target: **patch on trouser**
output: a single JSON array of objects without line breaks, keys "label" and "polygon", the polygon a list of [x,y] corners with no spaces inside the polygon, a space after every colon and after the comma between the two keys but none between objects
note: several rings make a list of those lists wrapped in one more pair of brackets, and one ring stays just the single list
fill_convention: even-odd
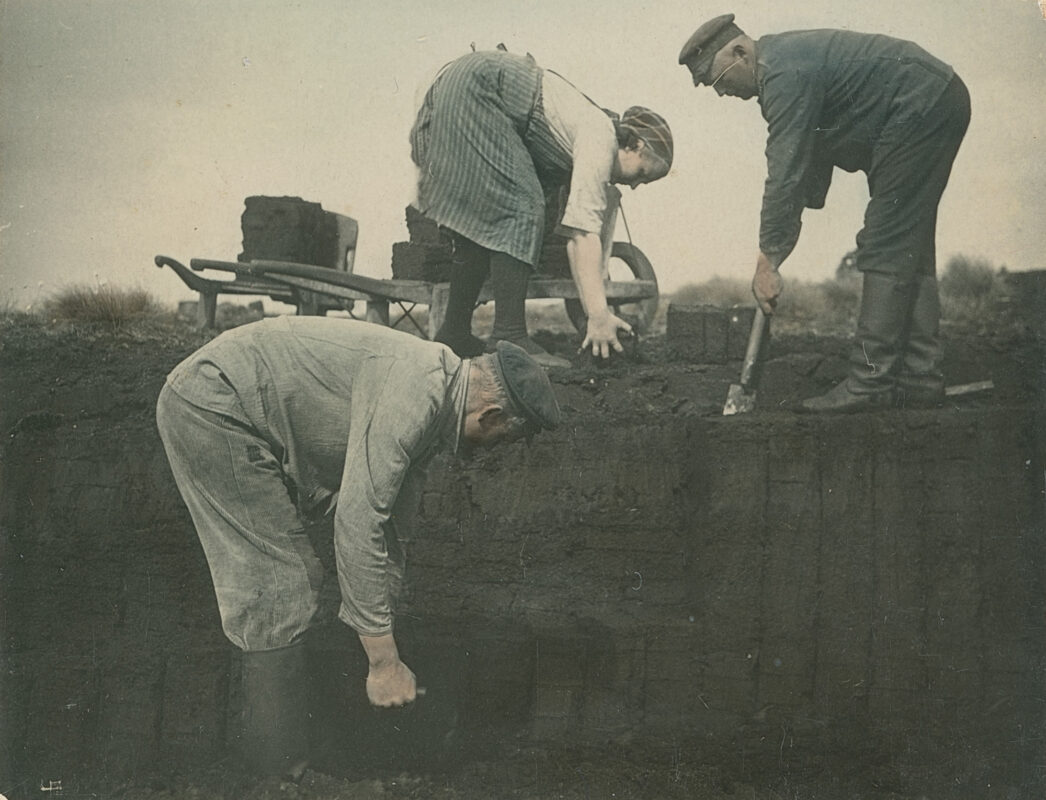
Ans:
[{"label": "patch on trouser", "polygon": [[250,426],[238,420],[193,406],[165,386],[157,404],[157,424],[178,488],[196,527],[211,573],[224,632],[237,647],[246,651],[272,649],[289,645],[305,634],[316,612],[324,572],[300,520],[288,482],[280,464],[267,445]]}]

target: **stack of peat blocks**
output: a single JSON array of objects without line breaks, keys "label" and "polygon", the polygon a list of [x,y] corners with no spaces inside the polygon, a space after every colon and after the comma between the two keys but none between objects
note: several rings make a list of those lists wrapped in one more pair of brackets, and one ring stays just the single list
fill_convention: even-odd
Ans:
[{"label": "stack of peat blocks", "polygon": [[283,261],[337,268],[339,260],[339,235],[337,217],[334,213],[323,210],[319,203],[305,201],[298,197],[251,196],[245,199],[245,209],[241,217],[241,227],[243,238],[243,251],[238,256],[238,261],[266,260]]}]

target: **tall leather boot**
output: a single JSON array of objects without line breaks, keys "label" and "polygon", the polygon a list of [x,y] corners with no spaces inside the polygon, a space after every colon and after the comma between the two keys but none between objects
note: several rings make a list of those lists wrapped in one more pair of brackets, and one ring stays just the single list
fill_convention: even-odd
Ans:
[{"label": "tall leather boot", "polygon": [[258,774],[300,779],[308,761],[308,726],[306,649],[303,642],[275,650],[244,652],[242,661],[244,702],[241,739],[242,757],[247,767]]},{"label": "tall leather boot", "polygon": [[904,408],[928,408],[942,405],[945,398],[944,378],[939,368],[942,351],[939,333],[940,307],[937,279],[933,274],[917,278],[906,345],[903,354],[903,362],[897,378],[895,405]]},{"label": "tall leather boot", "polygon": [[445,318],[433,340],[447,345],[461,358],[470,358],[483,354],[486,344],[471,332],[472,319],[477,300],[490,271],[490,252],[468,239],[456,234],[453,236],[454,248],[450,289]]},{"label": "tall leather boot", "polygon": [[528,336],[525,308],[527,286],[530,276],[530,268],[523,262],[504,253],[493,253],[491,257],[491,280],[495,303],[495,319],[489,349],[493,350],[498,340],[506,340],[523,348],[542,367],[565,368],[571,366],[570,361],[549,353]]},{"label": "tall leather boot", "polygon": [[896,276],[888,273],[864,272],[861,309],[850,357],[850,375],[823,396],[802,401],[802,410],[812,412],[850,412],[887,408],[893,404],[894,387],[906,337],[914,289],[913,279]]}]

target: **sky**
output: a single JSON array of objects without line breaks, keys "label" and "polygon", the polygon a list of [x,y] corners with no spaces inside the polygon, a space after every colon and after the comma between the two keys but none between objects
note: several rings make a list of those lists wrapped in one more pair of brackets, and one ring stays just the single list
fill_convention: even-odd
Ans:
[{"label": "sky", "polygon": [[[685,0],[527,0],[382,0],[0,0],[0,307],[29,307],[69,284],[143,288],[169,303],[194,296],[172,272],[154,267],[153,255],[234,260],[241,249],[240,215],[247,195],[298,196],[360,221],[356,273],[390,279],[392,243],[407,240],[404,212],[416,185],[407,138],[420,95],[441,65],[471,50],[505,45],[560,73],[605,108],[645,105],[667,117],[676,139],[676,162],[667,178],[625,193],[623,204],[632,241],[649,256],[665,293],[716,276],[748,280],[756,258],[766,130],[757,105],[694,88],[676,58],[681,45],[702,21],[730,10],[749,35],[825,27],[883,33],[915,41],[953,66],[970,88],[974,116],[939,211],[938,264],[959,253],[1014,270],[1046,268],[1046,14],[1039,0],[803,0],[793,3],[753,0],[711,5]],[[824,210],[806,212],[800,244],[782,268],[785,279],[827,280],[854,241],[868,196],[863,175],[837,172]]]}]

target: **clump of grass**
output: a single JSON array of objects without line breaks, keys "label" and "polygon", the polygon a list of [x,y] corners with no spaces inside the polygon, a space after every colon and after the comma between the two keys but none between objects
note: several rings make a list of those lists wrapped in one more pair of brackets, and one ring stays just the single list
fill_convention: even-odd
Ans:
[{"label": "clump of grass", "polygon": [[944,272],[939,281],[941,293],[955,299],[975,299],[984,297],[995,289],[997,270],[988,260],[959,255],[951,258],[947,263]]},{"label": "clump of grass", "polygon": [[802,325],[806,333],[836,335],[849,333],[853,328],[859,309],[861,293],[861,281],[859,276],[851,275],[837,279],[818,283],[796,282],[787,282],[778,307],[782,317],[786,316]]},{"label": "clump of grass", "polygon": [[144,290],[117,288],[106,284],[98,286],[75,285],[62,289],[44,301],[43,310],[48,319],[57,322],[76,324],[101,324],[115,331],[137,322],[163,317],[166,313],[159,302]]},{"label": "clump of grass", "polygon": [[939,281],[942,320],[959,325],[980,328],[997,315],[1001,300],[1005,294],[1004,282],[999,271],[987,260],[959,255],[949,259]]}]

